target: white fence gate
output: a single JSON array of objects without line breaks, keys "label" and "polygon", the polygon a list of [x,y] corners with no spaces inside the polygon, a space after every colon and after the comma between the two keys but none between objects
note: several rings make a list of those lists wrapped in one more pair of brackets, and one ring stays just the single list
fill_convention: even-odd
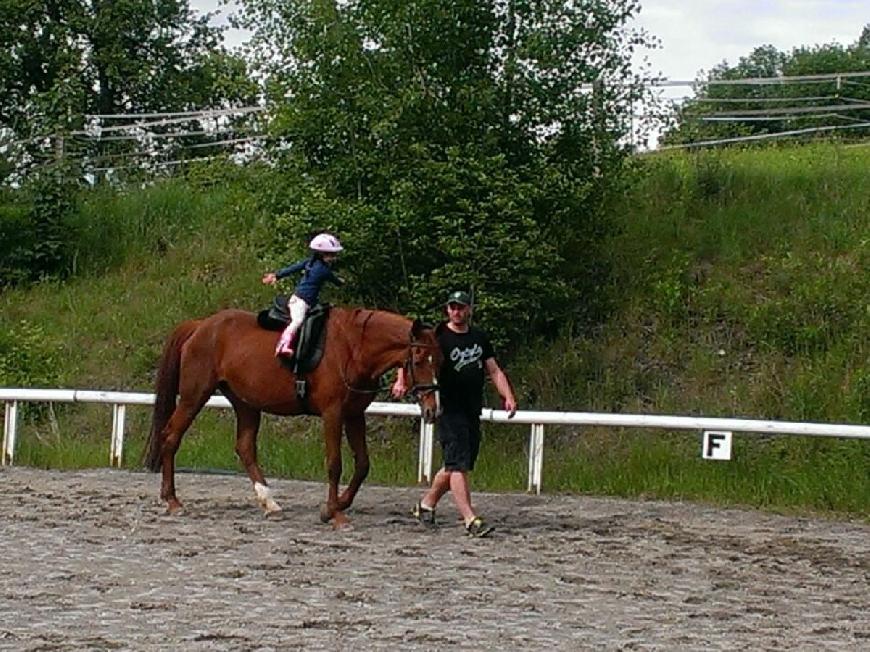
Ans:
[{"label": "white fence gate", "polygon": [[[518,411],[512,419],[502,410],[483,409],[481,417],[483,421],[530,425],[528,472],[528,492],[540,493],[542,486],[544,443],[544,426],[552,425],[631,427],[704,431],[739,432],[761,434],[775,434],[870,439],[870,426],[790,422],[723,418],[567,412]],[[113,412],[109,459],[110,466],[122,465],[125,422],[127,405],[154,405],[155,394],[85,390],[0,388],[0,400],[5,404],[3,442],[1,464],[13,465],[17,425],[18,402],[61,402],[111,404]],[[432,477],[434,427],[421,421],[418,461],[418,482],[429,483]],[[419,406],[399,403],[373,402],[368,409],[366,415],[420,417]],[[214,396],[207,402],[206,407],[230,408],[229,402],[223,396]]]}]

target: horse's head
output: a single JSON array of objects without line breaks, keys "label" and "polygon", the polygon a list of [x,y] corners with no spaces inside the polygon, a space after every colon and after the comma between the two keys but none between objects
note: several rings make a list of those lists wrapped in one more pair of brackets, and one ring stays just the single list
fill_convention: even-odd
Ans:
[{"label": "horse's head", "polygon": [[409,385],[409,392],[417,401],[420,406],[423,419],[428,423],[433,423],[441,413],[440,398],[438,388],[437,373],[441,366],[443,355],[434,334],[434,330],[417,319],[413,323],[410,334],[409,352],[404,364],[406,378]]}]

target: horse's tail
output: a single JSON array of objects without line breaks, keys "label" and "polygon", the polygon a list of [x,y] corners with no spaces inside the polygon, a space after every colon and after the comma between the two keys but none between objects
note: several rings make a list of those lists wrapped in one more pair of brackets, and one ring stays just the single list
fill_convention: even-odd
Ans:
[{"label": "horse's tail", "polygon": [[160,471],[162,464],[161,452],[163,441],[163,431],[176,407],[176,401],[179,385],[182,346],[191,336],[199,325],[200,320],[190,320],[182,323],[175,329],[167,340],[162,354],[156,380],[156,396],[149,438],[144,459],[144,465],[153,472]]}]

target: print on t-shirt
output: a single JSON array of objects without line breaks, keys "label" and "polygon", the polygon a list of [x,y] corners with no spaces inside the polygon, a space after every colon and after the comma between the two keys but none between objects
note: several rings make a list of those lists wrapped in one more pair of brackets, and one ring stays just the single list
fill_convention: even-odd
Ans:
[{"label": "print on t-shirt", "polygon": [[482,363],[481,359],[483,354],[483,347],[479,344],[475,343],[474,345],[468,348],[460,349],[459,347],[455,347],[450,351],[449,358],[453,364],[454,370],[459,373],[466,365],[477,363],[478,368],[482,368]]},{"label": "print on t-shirt", "polygon": [[445,412],[464,412],[470,414],[479,414],[482,406],[485,361],[494,356],[492,346],[484,332],[474,328],[464,333],[457,333],[446,327],[439,329],[437,337],[444,356],[444,361],[439,376],[439,387],[442,399],[442,405]]}]

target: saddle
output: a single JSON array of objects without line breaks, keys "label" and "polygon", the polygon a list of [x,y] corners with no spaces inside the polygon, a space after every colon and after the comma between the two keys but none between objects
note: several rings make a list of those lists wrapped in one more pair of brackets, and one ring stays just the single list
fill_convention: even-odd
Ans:
[{"label": "saddle", "polygon": [[[317,366],[322,358],[324,352],[326,331],[325,326],[331,305],[319,303],[309,309],[297,336],[296,352],[292,359],[281,358],[282,362],[290,368],[297,376],[313,371]],[[282,331],[290,321],[290,317],[287,307],[288,297],[284,295],[278,295],[275,299],[271,307],[260,312],[257,316],[257,323],[262,328],[273,331]]]}]

